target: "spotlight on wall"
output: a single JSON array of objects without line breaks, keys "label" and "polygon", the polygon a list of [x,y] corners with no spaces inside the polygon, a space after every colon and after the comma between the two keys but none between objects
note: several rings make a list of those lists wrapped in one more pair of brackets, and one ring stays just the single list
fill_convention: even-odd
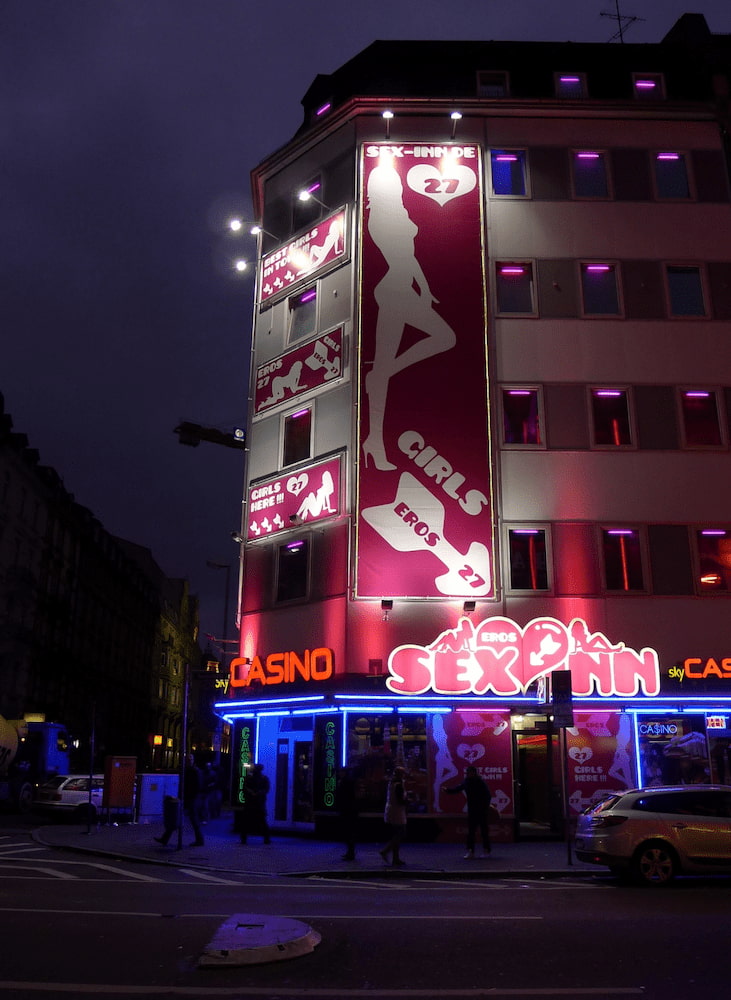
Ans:
[{"label": "spotlight on wall", "polygon": [[297,192],[298,201],[306,202],[313,200],[328,212],[330,209],[328,205],[327,205],[317,197],[315,195],[311,189],[303,189]]},{"label": "spotlight on wall", "polygon": [[389,621],[389,614],[393,607],[393,600],[389,599],[385,599],[381,601],[382,619],[384,621]]},{"label": "spotlight on wall", "polygon": [[457,111],[453,111],[450,115],[452,122],[452,128],[451,139],[455,140],[457,124],[462,118],[461,112]]},{"label": "spotlight on wall", "polygon": [[231,537],[234,542],[238,544],[244,544],[245,539],[240,533],[236,531],[231,531]]},{"label": "spotlight on wall", "polygon": [[476,607],[476,601],[464,601],[463,608],[463,613],[466,615],[470,615],[475,611]]},{"label": "spotlight on wall", "polygon": [[296,514],[289,515],[289,522],[294,526],[300,526],[304,523],[300,515]]},{"label": "spotlight on wall", "polygon": [[385,136],[386,140],[390,138],[390,127],[391,121],[394,117],[393,111],[388,110],[384,110],[382,113],[382,118],[384,119],[386,128]]}]

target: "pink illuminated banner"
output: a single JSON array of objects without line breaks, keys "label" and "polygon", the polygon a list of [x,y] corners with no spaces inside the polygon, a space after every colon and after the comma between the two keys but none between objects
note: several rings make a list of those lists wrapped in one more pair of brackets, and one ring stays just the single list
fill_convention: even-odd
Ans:
[{"label": "pink illuminated banner", "polygon": [[362,260],[360,366],[359,517],[356,592],[358,596],[487,597],[493,595],[491,478],[489,458],[486,343],[481,210],[481,164],[479,147],[373,144],[364,146],[362,168]]},{"label": "pink illuminated banner", "polygon": [[251,540],[272,535],[299,525],[335,516],[340,513],[340,458],[338,457],[298,471],[259,483],[249,489],[247,539]]},{"label": "pink illuminated banner", "polygon": [[633,749],[632,716],[625,712],[606,712],[598,711],[590,713],[575,712],[575,725],[566,730],[567,773],[569,804],[572,814],[578,814],[610,793],[621,792],[637,786],[637,779],[633,762]]},{"label": "pink illuminated banner", "polygon": [[288,403],[301,395],[338,379],[342,375],[343,329],[339,328],[260,366],[257,370],[255,396],[255,415],[261,414],[282,403]]},{"label": "pink illuminated banner", "polygon": [[262,258],[260,278],[260,299],[262,303],[288,289],[303,279],[314,276],[345,254],[345,211],[341,210],[315,225],[304,234]]},{"label": "pink illuminated banner", "polygon": [[584,619],[574,618],[568,626],[551,617],[533,619],[523,628],[507,617],[491,617],[476,625],[468,618],[461,618],[457,628],[443,632],[428,646],[402,645],[389,654],[387,686],[391,691],[406,695],[419,695],[429,691],[446,695],[473,694],[506,696],[524,694],[532,684],[556,670],[571,670],[572,692],[575,696],[603,695],[632,697],[640,692],[653,698],[660,692],[659,658],[656,650],[646,647],[637,652],[621,643],[612,643],[601,633],[592,633]]},{"label": "pink illuminated banner", "polygon": [[466,767],[474,766],[490,788],[492,795],[491,803],[503,818],[513,814],[512,744],[509,712],[455,711],[446,715],[435,714],[430,717],[431,737],[432,800],[434,812],[457,813],[466,804],[463,796],[458,797],[447,791],[460,783],[464,779]]}]

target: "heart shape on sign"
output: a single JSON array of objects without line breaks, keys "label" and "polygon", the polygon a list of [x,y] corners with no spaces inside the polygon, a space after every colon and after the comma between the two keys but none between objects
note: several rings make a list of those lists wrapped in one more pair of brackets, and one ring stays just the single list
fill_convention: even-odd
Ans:
[{"label": "heart shape on sign", "polygon": [[287,481],[287,488],[288,492],[296,496],[297,496],[304,490],[308,483],[308,476],[305,472],[297,476],[292,476]]},{"label": "heart shape on sign", "polygon": [[462,742],[457,748],[457,755],[468,762],[468,763],[473,764],[485,755],[485,747],[480,744],[470,745]]},{"label": "heart shape on sign", "polygon": [[456,162],[450,163],[448,158],[442,161],[443,171],[429,164],[422,164],[412,167],[407,173],[407,185],[415,192],[426,196],[442,206],[453,199],[465,195],[474,189],[476,185],[476,175],[472,169]]},{"label": "heart shape on sign", "polygon": [[574,746],[569,749],[568,754],[570,758],[578,764],[582,764],[592,758],[593,753],[590,747],[586,746]]},{"label": "heart shape on sign", "polygon": [[505,665],[509,674],[525,692],[534,681],[563,666],[570,649],[569,635],[566,626],[557,620],[549,617],[534,619],[523,629],[513,620],[497,616],[481,622],[475,629],[475,642],[476,654],[479,659],[479,648],[484,647],[490,650],[492,655]]}]

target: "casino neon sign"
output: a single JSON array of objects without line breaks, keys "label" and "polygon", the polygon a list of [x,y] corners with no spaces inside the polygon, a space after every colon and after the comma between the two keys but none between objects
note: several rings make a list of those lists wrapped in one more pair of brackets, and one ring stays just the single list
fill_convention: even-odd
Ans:
[{"label": "casino neon sign", "polygon": [[476,694],[509,696],[525,693],[534,682],[557,670],[571,670],[572,692],[575,696],[600,695],[630,697],[642,692],[645,696],[658,696],[660,689],[659,659],[656,650],[646,647],[638,651],[619,643],[613,643],[601,633],[591,631],[584,619],[574,618],[568,626],[551,617],[536,618],[523,627],[507,617],[492,617],[476,625],[468,618],[461,619],[456,629],[444,631],[429,646],[403,645],[393,650],[389,657],[387,687],[396,694],[417,695],[430,691],[446,695]]},{"label": "casino neon sign", "polygon": [[332,677],[334,670],[334,654],[332,649],[320,647],[312,650],[307,649],[301,654],[294,651],[276,652],[263,657],[255,656],[251,659],[240,657],[232,659],[230,666],[230,688],[246,688],[255,682],[265,685],[275,685],[292,683],[299,679],[309,682],[322,682]]}]

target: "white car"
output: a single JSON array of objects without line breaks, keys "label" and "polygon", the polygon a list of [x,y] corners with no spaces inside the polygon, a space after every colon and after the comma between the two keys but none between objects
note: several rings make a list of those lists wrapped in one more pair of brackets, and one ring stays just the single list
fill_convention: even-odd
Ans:
[{"label": "white car", "polygon": [[731,787],[718,785],[690,785],[637,789],[610,796],[578,816],[575,839],[575,853],[579,860],[606,866],[615,874],[630,873],[639,883],[661,885],[670,882],[676,874],[731,874]]},{"label": "white car", "polygon": [[91,801],[89,791],[90,775],[56,775],[38,787],[34,802],[34,810],[52,814],[69,816],[78,821],[95,820],[102,806],[104,775],[92,775]]}]

